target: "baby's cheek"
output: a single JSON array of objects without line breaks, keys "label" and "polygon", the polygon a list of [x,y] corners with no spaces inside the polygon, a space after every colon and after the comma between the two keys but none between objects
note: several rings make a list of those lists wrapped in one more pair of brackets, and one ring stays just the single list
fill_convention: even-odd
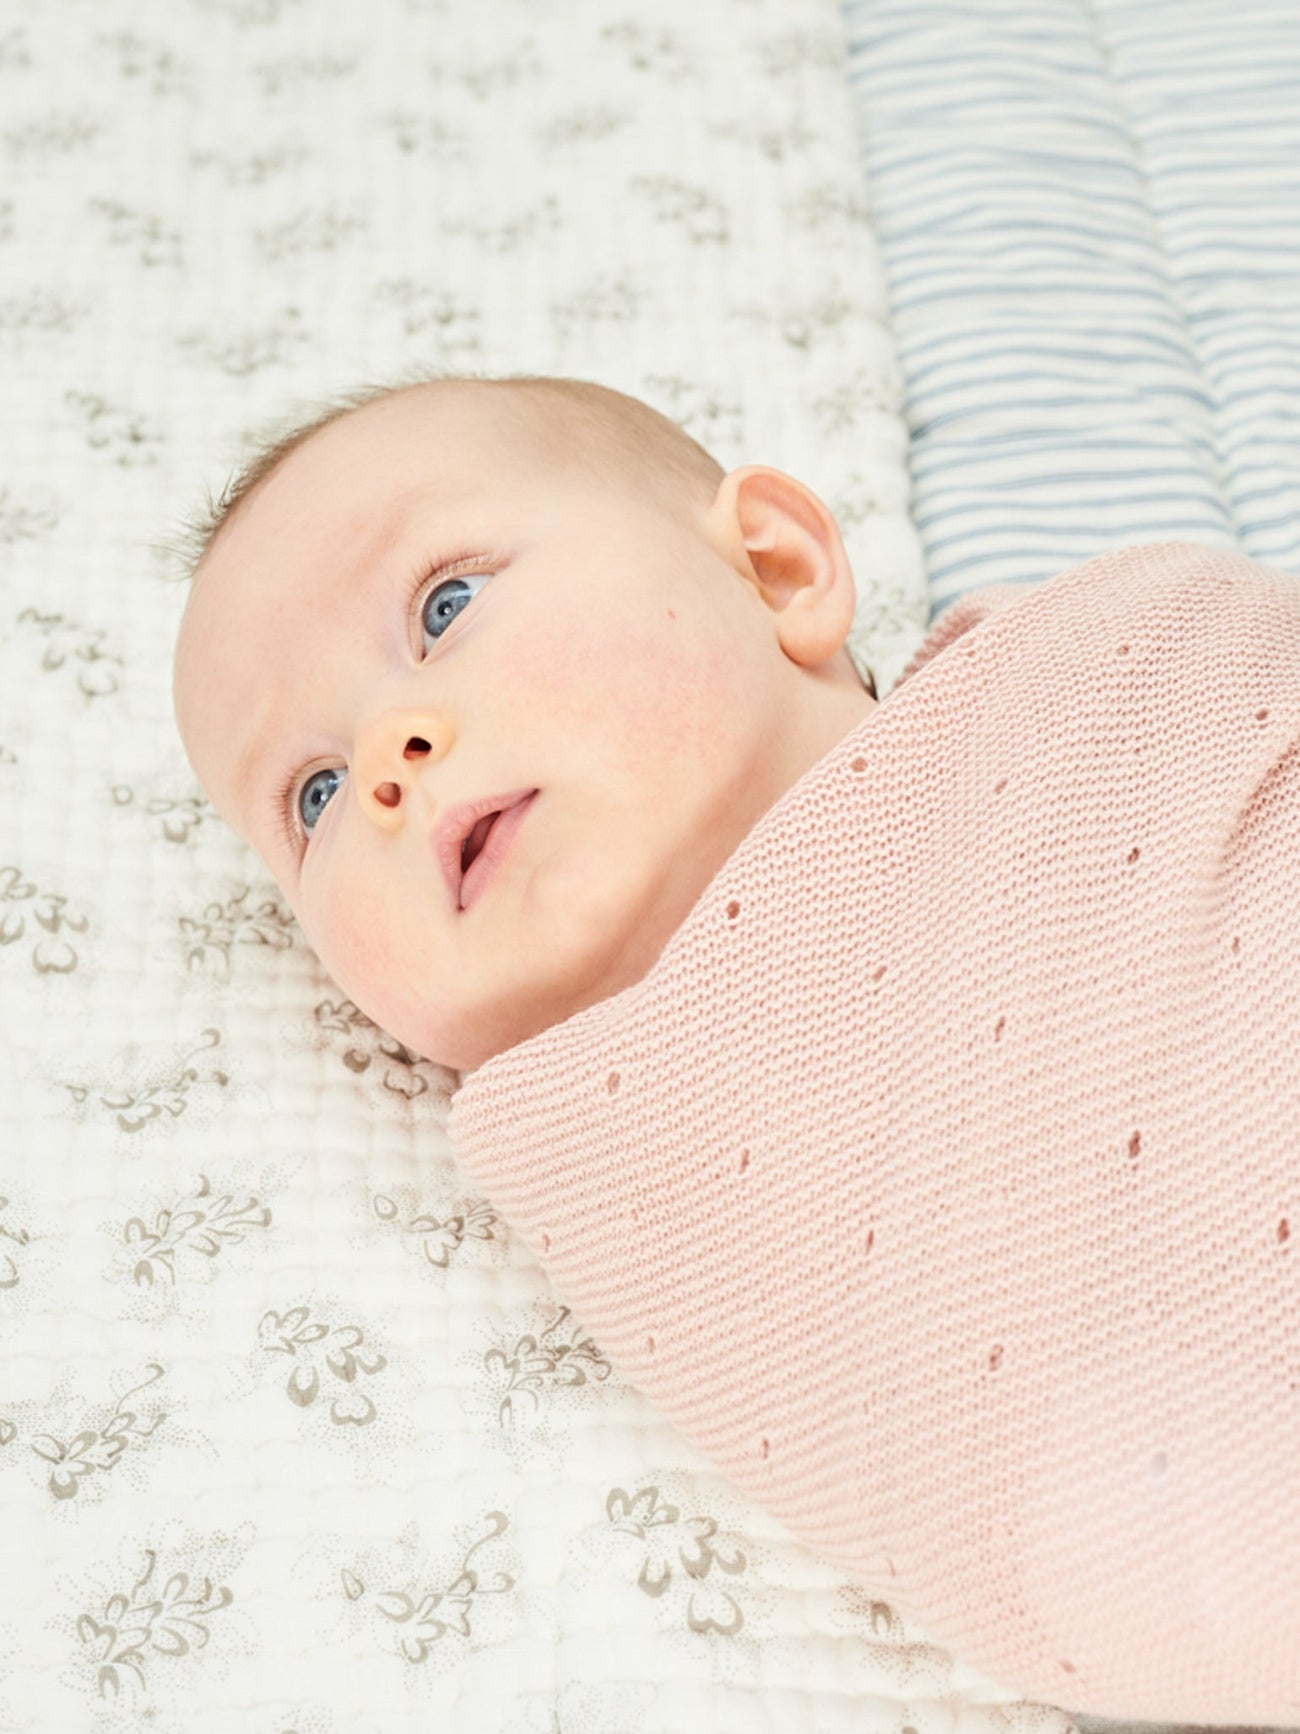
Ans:
[{"label": "baby's cheek", "polygon": [[368,1016],[375,1016],[371,1009],[391,979],[395,942],[382,888],[348,861],[344,851],[328,847],[333,840],[322,838],[319,853],[308,851],[295,901],[295,912],[309,944],[333,978]]},{"label": "baby's cheek", "polygon": [[511,665],[517,677],[513,690],[523,721],[545,717],[543,737],[570,749],[578,761],[592,756],[607,769],[639,786],[673,782],[685,761],[698,767],[731,754],[739,722],[738,705],[742,690],[734,645],[721,643],[716,630],[702,629],[680,597],[670,597],[653,620],[636,614],[620,619],[616,628],[598,618],[591,634],[576,633],[569,622],[552,636],[535,633],[519,647]]},{"label": "baby's cheek", "polygon": [[445,960],[439,956],[432,915],[422,919],[420,910],[399,895],[400,887],[385,883],[378,864],[350,859],[341,848],[332,861],[323,857],[304,878],[296,912],[305,936],[331,978],[368,1019],[417,1053],[443,1064],[458,1064],[454,1056],[465,1015],[465,982],[458,980],[455,994],[449,990]]}]

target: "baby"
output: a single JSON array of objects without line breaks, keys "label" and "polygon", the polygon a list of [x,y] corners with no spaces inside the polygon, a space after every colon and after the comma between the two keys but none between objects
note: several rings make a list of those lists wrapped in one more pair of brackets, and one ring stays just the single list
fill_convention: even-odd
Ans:
[{"label": "baby", "polygon": [[359,1007],[415,1051],[461,1072],[638,980],[759,815],[875,706],[844,647],[855,604],[854,581],[832,513],[804,486],[775,470],[751,465],[728,475],[681,429],[640,402],[584,381],[437,381],[384,395],[290,440],[254,468],[205,537],[176,653],[176,713],[190,761],[216,809],[267,863],[321,961]]},{"label": "baby", "polygon": [[1030,588],[994,587],[949,607],[880,706],[845,651],[855,587],[832,515],[801,483],[761,465],[725,473],[674,425],[636,402],[580,381],[439,381],[367,401],[273,449],[243,478],[206,538],[176,651],[176,714],[196,772],[218,809],[264,858],[325,965],[365,1012],[416,1050],[462,1073],[450,1116],[455,1151],[619,1370],[790,1531],[1010,1689],[1084,1713],[1150,1721],[1300,1725],[1300,718],[1300,582],[1229,553],[1179,544],[1121,550]]}]

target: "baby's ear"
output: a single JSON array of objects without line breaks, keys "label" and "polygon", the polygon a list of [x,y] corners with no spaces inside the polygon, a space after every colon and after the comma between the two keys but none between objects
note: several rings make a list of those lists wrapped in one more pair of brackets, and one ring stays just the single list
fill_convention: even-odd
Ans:
[{"label": "baby's ear", "polygon": [[709,534],[717,550],[755,589],[772,614],[774,628],[784,654],[801,666],[815,667],[831,658],[844,645],[855,614],[856,586],[836,521],[827,506],[808,488],[783,472],[764,466],[745,466],[726,474],[708,515]]}]

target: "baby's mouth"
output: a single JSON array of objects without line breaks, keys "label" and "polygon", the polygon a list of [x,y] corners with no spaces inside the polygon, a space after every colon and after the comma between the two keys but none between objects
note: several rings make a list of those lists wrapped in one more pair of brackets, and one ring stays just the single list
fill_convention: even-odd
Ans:
[{"label": "baby's mouth", "polygon": [[[517,827],[516,810],[532,801],[539,791],[527,787],[456,805],[442,815],[433,833],[434,854],[441,866],[453,909],[460,913],[474,901],[496,872],[495,856],[510,848],[514,831]],[[503,822],[503,829],[497,833],[498,820]],[[471,890],[466,901],[466,884]]]},{"label": "baby's mouth", "polygon": [[461,871],[463,877],[485,845],[493,825],[500,815],[500,811],[494,811],[479,819],[463,841],[461,852]]}]

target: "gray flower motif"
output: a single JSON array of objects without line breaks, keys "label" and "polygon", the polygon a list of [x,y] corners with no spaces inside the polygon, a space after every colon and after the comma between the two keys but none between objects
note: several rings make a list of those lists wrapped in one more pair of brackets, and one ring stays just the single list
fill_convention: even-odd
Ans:
[{"label": "gray flower motif", "polygon": [[193,67],[188,63],[177,58],[170,49],[128,30],[99,35],[98,42],[115,56],[117,73],[123,81],[146,86],[149,97],[163,98],[189,91],[193,84]]},{"label": "gray flower motif", "polygon": [[493,1241],[499,1218],[493,1207],[485,1201],[475,1198],[466,1199],[461,1207],[445,1217],[439,1217],[427,1212],[412,1215],[403,1220],[400,1206],[393,1198],[377,1193],[372,1200],[372,1207],[379,1220],[396,1225],[403,1233],[417,1239],[423,1256],[428,1263],[442,1269],[448,1268],[452,1258],[468,1241]]},{"label": "gray flower motif", "polygon": [[129,1400],[164,1377],[164,1368],[151,1362],[148,1377],[125,1393],[118,1401],[111,1416],[99,1426],[86,1428],[67,1441],[48,1434],[36,1435],[31,1442],[32,1451],[53,1465],[47,1484],[55,1499],[67,1500],[75,1497],[84,1481],[93,1474],[104,1474],[111,1470],[132,1442],[147,1439],[166,1418],[165,1412],[157,1412],[147,1425],[142,1423],[135,1410],[127,1407]]},{"label": "gray flower motif", "polygon": [[265,97],[274,98],[289,90],[339,81],[348,78],[361,62],[358,54],[346,55],[321,54],[316,56],[293,55],[262,63],[252,69]]},{"label": "gray flower motif", "polygon": [[690,1631],[733,1638],[744,1628],[744,1614],[739,1602],[721,1580],[723,1576],[737,1578],[747,1570],[746,1553],[721,1537],[716,1520],[705,1516],[683,1518],[679,1508],[663,1500],[656,1485],[648,1485],[632,1496],[619,1487],[611,1490],[606,1501],[606,1514],[613,1529],[642,1543],[642,1559],[636,1586],[654,1600],[665,1596],[674,1584],[685,1597],[685,1622]]},{"label": "gray flower motif", "polygon": [[295,140],[282,142],[271,147],[242,153],[231,150],[199,150],[192,152],[189,159],[192,166],[199,169],[214,169],[229,187],[260,186],[307,160],[309,154],[305,146]]},{"label": "gray flower motif", "polygon": [[490,1384],[506,1386],[498,1403],[498,1425],[503,1429],[514,1426],[525,1399],[535,1414],[547,1395],[552,1395],[556,1390],[608,1379],[613,1371],[609,1361],[589,1336],[560,1334],[571,1316],[569,1307],[561,1307],[555,1319],[538,1335],[530,1333],[521,1336],[511,1345],[493,1348],[483,1356],[484,1370]]},{"label": "gray flower motif", "polygon": [[150,1224],[138,1216],[129,1219],[123,1229],[123,1243],[129,1248],[139,1247],[142,1252],[132,1271],[136,1285],[152,1287],[161,1276],[174,1286],[176,1279],[175,1259],[185,1249],[214,1260],[224,1246],[241,1244],[249,1231],[268,1227],[271,1221],[271,1210],[251,1196],[238,1201],[230,1192],[213,1197],[207,1176],[200,1174],[198,1187],[192,1197],[175,1206],[158,1208]]},{"label": "gray flower motif", "polygon": [[97,1685],[101,1698],[117,1701],[129,1687],[142,1696],[147,1690],[147,1670],[150,1653],[178,1658],[205,1648],[210,1638],[209,1622],[214,1614],[232,1604],[233,1592],[223,1585],[214,1592],[212,1580],[205,1576],[200,1587],[192,1589],[189,1573],[177,1570],[160,1589],[152,1581],[157,1559],[156,1551],[146,1549],[147,1568],[128,1592],[110,1595],[95,1614],[82,1613],[76,1623],[77,1636],[97,1667]]},{"label": "gray flower motif", "polygon": [[600,40],[618,49],[632,70],[670,80],[675,84],[699,81],[700,69],[692,52],[680,37],[667,30],[652,30],[640,21],[628,19],[603,27],[600,32]]},{"label": "gray flower motif", "polygon": [[93,1095],[98,1106],[113,1113],[120,1128],[127,1133],[137,1133],[165,1114],[174,1119],[184,1113],[190,1104],[190,1092],[198,1085],[209,1082],[223,1089],[230,1082],[226,1073],[215,1067],[203,1073],[195,1063],[198,1056],[220,1046],[222,1036],[214,1027],[203,1030],[199,1044],[156,1072],[152,1080],[109,1093],[90,1085],[64,1084],[77,1108],[83,1108]]},{"label": "gray flower motif", "polygon": [[452,1074],[445,1068],[425,1059],[378,1027],[350,1000],[333,1001],[326,999],[315,1005],[314,1016],[318,1028],[333,1038],[341,1038],[343,1043],[342,1062],[348,1070],[358,1075],[366,1073],[372,1066],[384,1089],[410,1100],[432,1091],[442,1099],[448,1096]]},{"label": "gray flower motif", "polygon": [[624,110],[608,105],[584,105],[567,111],[537,128],[536,136],[540,145],[548,151],[572,144],[597,141],[609,137],[631,124],[631,116]]},{"label": "gray flower motif", "polygon": [[[57,514],[49,507],[13,502],[8,488],[0,488],[0,544],[13,545],[21,541],[37,540],[56,529],[59,521]],[[38,621],[42,619],[34,610],[26,610],[18,617],[20,621],[29,616]],[[4,310],[0,309],[0,320]]]},{"label": "gray flower motif", "polygon": [[275,898],[265,898],[250,906],[252,888],[246,885],[225,903],[215,902],[208,904],[199,918],[179,917],[178,924],[187,966],[190,970],[209,970],[224,974],[230,970],[233,949],[237,946],[251,946],[282,952],[293,947],[296,923],[290,910]]},{"label": "gray flower motif", "polygon": [[363,231],[366,226],[364,218],[355,214],[345,214],[331,208],[313,211],[301,210],[275,226],[255,230],[253,238],[254,246],[265,263],[299,260],[306,255],[335,253],[350,236]]},{"label": "gray flower motif", "polygon": [[115,785],[111,791],[112,800],[117,807],[136,806],[149,817],[160,821],[158,828],[166,842],[185,843],[211,815],[212,810],[206,800],[199,796],[168,797],[154,796],[138,800],[135,790],[128,785]]},{"label": "gray flower motif", "polygon": [[602,324],[624,326],[631,323],[648,298],[648,292],[631,277],[625,275],[617,279],[600,278],[591,282],[588,287],[567,299],[552,304],[552,315],[561,341],[567,341],[576,333],[589,333]]},{"label": "gray flower motif", "polygon": [[726,243],[729,239],[727,207],[706,187],[694,186],[675,178],[666,176],[632,176],[630,187],[648,199],[658,219],[676,226],[695,243]]},{"label": "gray flower motif", "polygon": [[108,244],[113,247],[134,249],[138,263],[148,269],[160,267],[178,267],[184,263],[184,241],[181,232],[167,225],[157,213],[140,210],[112,199],[94,198],[89,201],[88,208],[106,221],[108,232]]},{"label": "gray flower motif", "polygon": [[220,336],[215,338],[207,331],[189,333],[178,340],[178,348],[197,353],[227,375],[240,380],[271,368],[288,365],[309,341],[299,309],[291,305],[283,308],[267,325],[227,335],[228,328],[223,326]]},{"label": "gray flower motif", "polygon": [[88,446],[109,456],[122,468],[148,467],[157,463],[161,440],[158,433],[149,429],[141,416],[109,403],[97,394],[70,390],[65,393],[65,400],[81,417]]},{"label": "gray flower motif", "polygon": [[[106,634],[102,630],[87,628],[58,614],[42,614],[30,605],[19,612],[16,622],[30,627],[44,638],[45,644],[40,666],[44,672],[58,672],[66,667],[69,673],[75,673],[79,690],[89,699],[108,696],[118,691],[119,679],[117,671],[123,666],[122,658],[104,649]],[[5,496],[0,490],[0,540],[4,540]]]},{"label": "gray flower motif", "polygon": [[79,960],[77,951],[66,936],[86,933],[89,919],[70,905],[66,897],[50,891],[43,891],[14,865],[0,866],[0,948],[24,942],[32,946],[31,963],[36,974],[67,974],[76,969]]},{"label": "gray flower motif", "polygon": [[458,56],[451,69],[454,79],[477,100],[486,101],[498,96],[502,91],[513,90],[521,84],[535,83],[545,75],[546,69],[533,40],[526,38],[501,58],[471,64],[462,62]]},{"label": "gray flower motif", "polygon": [[[486,1530],[468,1548],[453,1579],[446,1588],[434,1590],[415,1583],[372,1591],[375,1612],[388,1623],[396,1637],[399,1653],[409,1662],[422,1665],[438,1645],[448,1640],[474,1638],[473,1619],[481,1607],[481,1597],[508,1593],[514,1588],[514,1577],[498,1569],[493,1580],[483,1578],[480,1568],[470,1565],[474,1554],[506,1533],[510,1521],[501,1510],[485,1513]],[[341,1575],[344,1592],[350,1601],[359,1602],[369,1593],[360,1573],[344,1569]]]},{"label": "gray flower motif", "polygon": [[771,79],[789,80],[797,69],[809,67],[839,72],[844,64],[844,47],[838,32],[798,29],[769,37],[757,45],[756,54],[764,76]]},{"label": "gray flower motif", "polygon": [[[86,315],[85,308],[64,300],[48,288],[39,287],[22,296],[0,301],[0,332],[56,334],[67,334],[83,323]],[[3,505],[7,492],[0,489],[0,527],[4,519]],[[6,540],[1,526],[0,540]]]},{"label": "gray flower motif", "polygon": [[[0,1195],[0,1242],[8,1241],[12,1247],[23,1248],[29,1244],[30,1235],[27,1228],[7,1225],[2,1218],[11,1201]],[[20,1279],[20,1269],[13,1253],[0,1243],[0,1290],[16,1287]]]},{"label": "gray flower motif", "polygon": [[358,1382],[362,1376],[374,1378],[388,1365],[387,1358],[377,1351],[364,1349],[364,1332],[355,1325],[332,1327],[312,1317],[307,1306],[298,1306],[283,1314],[268,1310],[258,1324],[259,1341],[264,1352],[289,1355],[295,1362],[286,1383],[286,1394],[297,1407],[307,1409],[327,1394],[329,1419],[336,1425],[368,1426],[377,1418],[377,1407]]},{"label": "gray flower motif", "polygon": [[470,300],[457,297],[434,286],[409,279],[384,279],[375,286],[373,298],[377,307],[394,309],[407,336],[431,333],[436,340],[440,354],[450,359],[468,357],[477,353],[481,346],[481,309]]},{"label": "gray flower motif", "polygon": [[48,165],[54,158],[85,152],[104,130],[101,123],[84,114],[74,113],[65,114],[51,113],[40,118],[6,130],[0,137],[0,144],[9,158],[21,164]]},{"label": "gray flower motif", "polygon": [[468,161],[469,151],[464,128],[452,125],[437,114],[398,112],[384,117],[381,123],[403,155],[417,155],[443,162]]}]

